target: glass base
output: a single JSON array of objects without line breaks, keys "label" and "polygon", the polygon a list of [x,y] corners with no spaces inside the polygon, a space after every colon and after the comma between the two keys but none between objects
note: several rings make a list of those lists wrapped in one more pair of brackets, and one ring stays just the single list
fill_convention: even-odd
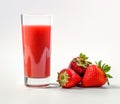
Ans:
[{"label": "glass base", "polygon": [[50,81],[50,77],[44,78],[32,78],[26,77],[24,78],[25,84],[27,87],[45,87],[49,86]]}]

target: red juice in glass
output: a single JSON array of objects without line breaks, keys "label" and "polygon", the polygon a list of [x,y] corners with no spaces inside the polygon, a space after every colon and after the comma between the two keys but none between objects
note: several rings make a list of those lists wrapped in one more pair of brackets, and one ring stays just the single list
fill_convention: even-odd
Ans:
[{"label": "red juice in glass", "polygon": [[[25,84],[28,86],[41,86],[48,85],[47,78],[51,77],[50,76],[50,45],[51,31],[51,27],[50,25],[46,25],[42,24],[43,25],[36,24],[38,25],[32,24],[28,24],[30,25],[25,24],[23,25],[22,26],[22,33],[23,49],[24,65]],[[24,23],[24,20],[23,21]]]}]

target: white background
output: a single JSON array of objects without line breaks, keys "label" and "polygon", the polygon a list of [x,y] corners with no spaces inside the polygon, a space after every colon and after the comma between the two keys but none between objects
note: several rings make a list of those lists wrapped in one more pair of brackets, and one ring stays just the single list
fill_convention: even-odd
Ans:
[{"label": "white background", "polygon": [[[36,104],[40,103],[47,104],[56,104],[67,103],[71,104],[76,103],[82,103],[86,104],[90,103],[97,104],[104,104],[108,103],[111,104],[120,102],[119,98],[120,94],[120,70],[119,66],[120,50],[120,16],[120,0],[0,0],[0,104]],[[23,80],[23,65],[22,46],[21,33],[20,14],[23,13],[35,13],[48,14],[52,15],[52,43],[51,66],[51,81],[52,83],[56,82],[57,76],[57,72],[64,68],[68,67],[70,60],[74,57],[78,56],[81,51],[86,54],[92,62],[97,61],[102,59],[102,61],[112,66],[110,73],[114,78],[110,80],[111,86],[106,85],[101,88],[79,88],[65,89],[57,88],[41,89],[25,88]]]}]

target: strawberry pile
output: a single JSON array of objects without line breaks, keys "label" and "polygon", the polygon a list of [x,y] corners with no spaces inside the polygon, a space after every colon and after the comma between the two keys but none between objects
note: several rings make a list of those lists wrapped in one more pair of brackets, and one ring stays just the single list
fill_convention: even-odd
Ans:
[{"label": "strawberry pile", "polygon": [[61,70],[58,74],[58,76],[57,81],[62,88],[70,88],[78,85],[82,87],[100,87],[104,85],[106,82],[109,86],[109,82],[108,78],[112,78],[113,77],[109,74],[107,73],[109,72],[111,68],[110,66],[106,64],[102,64],[102,61],[101,60],[95,64],[93,64],[89,61],[88,60],[88,56],[87,58],[85,54],[80,53],[79,57],[77,57],[73,58],[71,62],[70,63],[69,67]]}]

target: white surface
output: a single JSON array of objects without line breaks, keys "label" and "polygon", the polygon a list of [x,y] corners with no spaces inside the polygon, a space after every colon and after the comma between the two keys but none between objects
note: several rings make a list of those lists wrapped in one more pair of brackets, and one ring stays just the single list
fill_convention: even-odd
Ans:
[{"label": "white surface", "polygon": [[[120,49],[119,45],[120,43],[119,39],[120,29],[120,1],[118,0],[58,0],[14,0],[4,0],[0,2],[0,64],[0,104],[38,104],[42,103],[47,104],[61,104],[61,103],[65,104],[82,103],[86,104],[90,103],[95,104],[104,104],[108,103],[111,104],[120,102],[119,98],[120,94],[120,71],[119,67]],[[111,85],[110,87],[105,86],[102,88],[80,88],[66,89],[54,88],[42,89],[26,88],[23,84],[23,69],[22,46],[21,38],[20,15],[21,13],[34,13],[51,14],[53,18],[52,35],[52,51],[51,70],[52,68],[51,75],[51,81],[52,83],[56,82],[57,72],[63,68],[67,67],[71,59],[76,56],[81,52],[82,52],[89,56],[91,61],[97,61],[101,59],[105,62],[111,65],[112,68],[110,73],[115,77],[111,81],[110,79]]]}]

